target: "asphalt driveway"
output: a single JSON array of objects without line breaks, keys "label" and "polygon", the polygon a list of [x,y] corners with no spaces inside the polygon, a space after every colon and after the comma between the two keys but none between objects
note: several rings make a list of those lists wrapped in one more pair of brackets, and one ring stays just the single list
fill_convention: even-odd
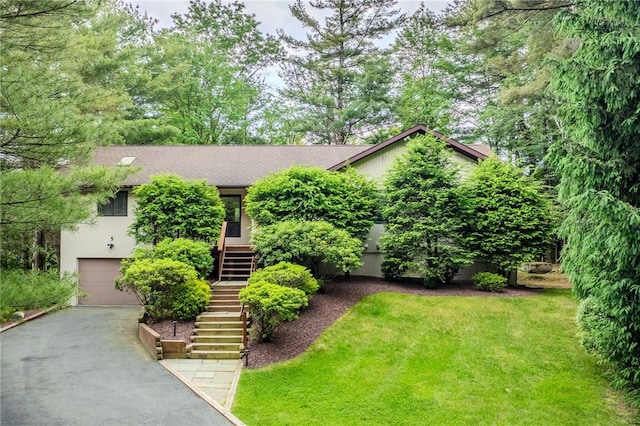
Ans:
[{"label": "asphalt driveway", "polygon": [[0,353],[1,363],[0,378],[1,398],[0,424],[5,425],[155,425],[228,425],[233,424],[198,397],[145,352],[137,337],[136,319],[140,311],[140,307],[72,307],[37,319],[0,333]]}]

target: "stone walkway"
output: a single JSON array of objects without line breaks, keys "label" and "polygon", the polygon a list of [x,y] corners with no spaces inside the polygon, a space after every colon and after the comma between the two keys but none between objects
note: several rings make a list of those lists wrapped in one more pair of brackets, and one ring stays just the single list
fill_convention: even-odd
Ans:
[{"label": "stone walkway", "polygon": [[166,359],[159,362],[168,370],[204,400],[226,416],[230,421],[239,426],[245,425],[234,416],[230,412],[240,376],[243,361],[239,359],[223,359],[219,360],[199,359]]}]

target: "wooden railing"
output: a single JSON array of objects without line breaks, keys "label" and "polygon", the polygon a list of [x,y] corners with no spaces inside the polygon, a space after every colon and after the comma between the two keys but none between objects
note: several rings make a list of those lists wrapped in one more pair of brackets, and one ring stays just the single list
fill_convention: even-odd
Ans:
[{"label": "wooden railing", "polygon": [[222,275],[222,271],[224,260],[226,237],[227,223],[228,222],[224,221],[221,226],[221,230],[217,246],[218,250],[218,281],[221,281]]},{"label": "wooden railing", "polygon": [[246,305],[242,304],[241,314],[240,319],[242,323],[243,346],[246,351],[247,348],[248,340],[247,319],[248,321],[247,315],[247,311],[245,310],[245,306]]}]

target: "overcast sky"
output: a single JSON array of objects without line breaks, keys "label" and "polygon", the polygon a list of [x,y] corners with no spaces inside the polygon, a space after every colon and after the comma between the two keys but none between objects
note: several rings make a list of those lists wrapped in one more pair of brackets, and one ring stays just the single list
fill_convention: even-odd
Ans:
[{"label": "overcast sky", "polygon": [[[260,28],[263,32],[275,35],[277,29],[283,29],[287,34],[302,38],[305,33],[296,20],[292,18],[288,6],[294,1],[284,0],[245,0],[246,12],[255,15],[257,21],[261,23]],[[160,27],[168,27],[172,25],[171,14],[176,13],[184,14],[188,9],[189,0],[124,0],[138,6],[142,10],[146,10],[149,16],[158,19]],[[398,7],[410,16],[418,7],[421,1],[408,0],[398,0]],[[447,4],[448,0],[424,0],[427,7],[437,13],[441,11]]]}]

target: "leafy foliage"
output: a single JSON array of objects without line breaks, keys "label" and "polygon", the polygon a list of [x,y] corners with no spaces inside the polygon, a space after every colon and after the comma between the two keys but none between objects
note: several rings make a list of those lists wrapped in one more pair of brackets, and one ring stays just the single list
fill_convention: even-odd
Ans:
[{"label": "leafy foliage", "polygon": [[455,86],[452,101],[458,111],[463,111],[463,116],[456,115],[454,134],[489,144],[493,150],[519,167],[526,167],[548,184],[555,185],[555,176],[542,160],[551,143],[559,138],[560,134],[555,117],[557,102],[553,93],[547,90],[552,75],[549,58],[567,57],[576,46],[552,28],[552,22],[558,11],[571,5],[572,1],[554,0],[496,0],[470,1],[455,2],[446,10],[444,19],[447,25],[443,30],[443,36],[455,46],[441,81]]},{"label": "leafy foliage", "polygon": [[77,281],[70,274],[65,274],[61,277],[56,271],[49,271],[45,272],[39,271],[7,270],[3,269],[0,284],[0,321],[5,321],[11,318],[15,312],[28,309],[48,308],[54,305],[65,305],[72,296],[76,294],[77,288]]},{"label": "leafy foliage", "polygon": [[179,238],[174,240],[170,239],[166,239],[159,242],[153,249],[153,258],[167,258],[180,261],[191,266],[197,271],[200,278],[206,278],[213,268],[213,259],[209,245],[204,242],[198,242],[183,238]]},{"label": "leafy foliage", "polygon": [[457,171],[449,160],[444,144],[435,140],[433,136],[422,136],[411,141],[406,152],[396,159],[385,180],[385,199],[382,213],[386,224],[385,231],[381,239],[381,249],[386,254],[382,266],[383,274],[388,278],[399,278],[411,273],[418,273],[422,275],[426,285],[432,287],[439,283],[450,281],[461,266],[470,261],[469,257],[456,243],[461,239],[462,223],[461,214],[464,201],[457,190]]},{"label": "leafy foliage", "polygon": [[278,54],[279,46],[274,37],[262,35],[253,15],[247,13],[244,4],[238,1],[228,2],[193,0],[185,14],[173,14],[173,27],[162,29],[154,38],[155,49],[148,54],[148,66],[151,71],[140,104],[147,111],[147,115],[155,115],[160,125],[172,130],[168,142],[190,144],[225,144],[252,143],[256,135],[250,124],[262,113],[261,108],[266,102],[267,93],[262,80],[262,72]]},{"label": "leafy foliage", "polygon": [[270,225],[282,220],[326,221],[360,239],[365,238],[374,223],[378,202],[377,190],[374,184],[351,168],[343,172],[332,172],[320,168],[300,166],[296,166],[267,176],[254,183],[249,189],[245,199],[246,211],[259,226]]},{"label": "leafy foliage", "polygon": [[346,272],[359,268],[362,264],[360,259],[362,248],[360,240],[350,236],[348,232],[337,228],[327,222],[319,221],[282,221],[273,225],[261,226],[252,235],[252,242],[259,263],[266,266],[274,265],[280,262],[289,262],[305,266],[310,269],[314,277],[321,277],[327,274],[327,268],[334,267]]},{"label": "leafy foliage", "polygon": [[172,318],[183,319],[190,319],[194,318],[199,314],[206,310],[210,300],[211,289],[205,280],[188,280],[172,300]]},{"label": "leafy foliage", "polygon": [[488,158],[481,163],[461,186],[462,195],[467,199],[466,223],[463,244],[468,251],[475,254],[476,261],[496,267],[505,275],[522,264],[533,260],[547,250],[552,240],[553,232],[551,206],[537,182],[523,174],[522,171],[496,158]]},{"label": "leafy foliage", "polygon": [[575,9],[560,16],[556,22],[561,33],[580,42],[574,56],[556,64],[552,88],[562,103],[558,112],[566,139],[555,144],[548,157],[560,177],[559,197],[568,213],[559,233],[567,240],[563,253],[563,270],[568,273],[577,296],[585,300],[581,320],[584,340],[613,370],[616,385],[633,390],[636,403],[640,404],[640,302],[638,295],[640,276],[640,166],[640,118],[638,112],[640,96],[637,86],[640,76],[638,61],[640,54],[640,5],[636,2],[605,2],[583,0],[576,2]]},{"label": "leafy foliage", "polygon": [[242,303],[248,305],[252,316],[257,322],[256,326],[252,328],[258,341],[269,341],[273,339],[273,335],[275,330],[278,325],[285,321],[290,321],[297,318],[299,310],[308,305],[307,297],[303,291],[298,289],[282,286],[261,280],[252,282],[251,284],[240,291],[239,298]]},{"label": "leafy foliage", "polygon": [[506,287],[507,283],[507,278],[501,275],[495,273],[487,272],[481,272],[474,275],[472,279],[477,288],[483,291],[496,292],[502,291]]},{"label": "leafy foliage", "polygon": [[141,185],[132,191],[138,200],[135,210],[135,219],[129,229],[130,235],[134,236],[137,243],[157,244],[161,240],[167,238],[186,238],[211,243],[218,238],[225,213],[217,188],[207,185],[205,181],[186,181],[177,175],[157,175],[152,177],[150,183]]},{"label": "leafy foliage", "polygon": [[182,262],[170,259],[154,259],[144,258],[128,263],[123,263],[121,267],[122,276],[116,278],[115,285],[116,289],[134,294],[145,309],[145,313],[152,323],[165,318],[190,319],[205,309],[209,301],[210,295],[210,290],[205,292],[203,287],[209,288],[207,283],[198,279],[197,273],[193,267]]},{"label": "leafy foliage", "polygon": [[319,288],[318,282],[306,267],[286,262],[280,262],[280,263],[266,267],[262,269],[255,271],[248,280],[249,285],[258,281],[263,281],[287,287],[296,288],[302,290],[308,298],[317,292]]},{"label": "leafy foliage", "polygon": [[394,101],[394,112],[405,129],[420,123],[426,124],[431,128],[447,133],[454,118],[453,102],[456,98],[457,80],[451,77],[454,70],[453,50],[456,45],[439,18],[421,2],[418,9],[401,25],[393,47],[393,61],[397,64],[396,71],[399,94]]}]

